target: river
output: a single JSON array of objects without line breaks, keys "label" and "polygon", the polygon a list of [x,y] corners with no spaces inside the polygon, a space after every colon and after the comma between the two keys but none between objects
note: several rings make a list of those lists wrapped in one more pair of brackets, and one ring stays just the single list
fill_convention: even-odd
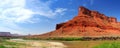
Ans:
[{"label": "river", "polygon": [[63,43],[59,42],[51,41],[37,40],[29,40],[17,39],[9,39],[11,40],[7,40],[11,42],[22,43],[27,44],[23,46],[20,47],[25,48],[66,48],[66,47]]}]

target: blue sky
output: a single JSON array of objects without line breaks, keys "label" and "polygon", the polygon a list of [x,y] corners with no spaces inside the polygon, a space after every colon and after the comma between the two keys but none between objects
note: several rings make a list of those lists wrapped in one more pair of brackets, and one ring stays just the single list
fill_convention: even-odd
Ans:
[{"label": "blue sky", "polygon": [[76,16],[78,12],[78,8],[81,6],[85,6],[87,8],[91,10],[96,10],[100,12],[106,14],[104,15],[115,17],[120,21],[120,5],[119,7],[120,3],[119,4],[120,0],[0,0],[0,24],[1,22],[0,27],[0,31],[11,32],[11,33],[26,34],[40,34],[48,32],[55,30],[56,23],[57,24],[63,22],[65,22],[71,19],[75,16]]}]

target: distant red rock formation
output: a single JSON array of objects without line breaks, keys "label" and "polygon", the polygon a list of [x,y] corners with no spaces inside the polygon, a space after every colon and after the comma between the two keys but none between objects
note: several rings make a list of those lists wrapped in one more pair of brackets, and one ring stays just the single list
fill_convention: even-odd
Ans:
[{"label": "distant red rock formation", "polygon": [[0,32],[0,37],[11,37],[12,36],[10,32]]},{"label": "distant red rock formation", "polygon": [[120,36],[120,24],[115,17],[111,17],[105,16],[105,15],[100,13],[97,11],[92,11],[82,6],[79,8],[79,10],[78,15],[73,18],[73,19],[66,22],[62,23],[56,25],[56,30],[51,32],[46,33],[46,34],[39,35],[37,36],[42,36],[57,37],[72,37],[87,36]]}]

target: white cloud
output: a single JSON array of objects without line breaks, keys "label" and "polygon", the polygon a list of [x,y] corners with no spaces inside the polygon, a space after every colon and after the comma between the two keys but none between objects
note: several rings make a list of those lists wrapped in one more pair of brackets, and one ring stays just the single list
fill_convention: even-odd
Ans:
[{"label": "white cloud", "polygon": [[[63,14],[65,10],[66,11],[67,9],[64,8],[57,8],[54,10],[50,8],[51,7],[51,5],[53,3],[54,0],[50,0],[46,2],[42,2],[38,0],[34,0],[29,2],[28,4],[30,3],[31,4],[32,3],[33,5],[29,5],[28,8],[31,8],[32,11],[34,11],[37,14],[41,15],[42,16],[48,17],[50,18],[59,15],[59,14]],[[40,4],[38,5],[38,4]],[[31,7],[32,7],[32,8]]]},{"label": "white cloud", "polygon": [[84,2],[83,1],[83,6],[87,6],[88,5],[92,6],[94,4],[95,0],[83,0]]},{"label": "white cloud", "polygon": [[56,10],[52,10],[50,7],[50,6],[52,2],[52,1],[43,2],[39,0],[19,0],[21,1],[15,0],[10,1],[12,0],[3,0],[5,1],[1,0],[0,1],[1,1],[0,6],[0,18],[4,20],[4,19],[7,20],[19,23],[24,22],[32,21],[31,18],[35,17],[32,15],[37,14],[39,14],[41,16],[50,17],[48,18],[53,17],[59,14],[61,14],[61,16],[64,12],[65,11],[68,9],[60,8],[56,8]]},{"label": "white cloud", "polygon": [[[31,16],[33,13],[31,10],[27,9],[24,8],[26,4],[25,5],[25,0],[19,0],[21,1],[15,0],[10,1],[12,0],[3,0],[5,1],[1,0],[0,1],[1,1],[0,4],[0,19],[4,20],[2,21],[6,20],[19,23],[20,22],[24,22],[24,21],[28,22],[25,20],[30,20]],[[1,4],[1,2],[2,2],[2,3]]]},{"label": "white cloud", "polygon": [[[22,29],[25,29],[21,27],[17,24],[22,23],[38,23],[36,22],[40,20],[40,18],[35,18],[35,16],[33,15],[37,14],[41,16],[47,17],[50,18],[58,15],[62,15],[67,9],[61,8],[56,8],[56,10],[54,10],[50,8],[53,2],[53,0],[48,0],[50,1],[43,2],[40,0],[18,0],[20,1],[16,0],[0,0],[0,23],[4,24],[0,26],[0,27],[5,29],[8,30],[13,31],[11,32],[16,32],[16,30],[19,30],[20,33],[20,29],[22,32]],[[1,28],[0,31],[2,30]]]},{"label": "white cloud", "polygon": [[27,9],[16,7],[17,8],[13,8],[7,9],[3,11],[1,16],[3,16],[1,18],[5,20],[5,19],[11,21],[19,23],[22,22],[28,22],[25,20],[31,20],[29,19],[33,16],[30,16],[34,13],[33,12]]},{"label": "white cloud", "polygon": [[55,14],[60,13],[62,15],[64,14],[62,13],[68,9],[61,8],[58,8],[55,10]]}]

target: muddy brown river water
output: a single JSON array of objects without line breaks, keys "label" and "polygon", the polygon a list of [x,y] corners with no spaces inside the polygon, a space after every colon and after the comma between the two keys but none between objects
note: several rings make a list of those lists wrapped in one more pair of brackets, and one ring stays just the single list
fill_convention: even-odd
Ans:
[{"label": "muddy brown river water", "polygon": [[17,39],[10,39],[12,40],[7,40],[11,42],[21,43],[26,44],[24,46],[20,46],[20,48],[66,48],[66,47],[63,43],[59,42],[48,41],[38,40],[29,40]]}]

